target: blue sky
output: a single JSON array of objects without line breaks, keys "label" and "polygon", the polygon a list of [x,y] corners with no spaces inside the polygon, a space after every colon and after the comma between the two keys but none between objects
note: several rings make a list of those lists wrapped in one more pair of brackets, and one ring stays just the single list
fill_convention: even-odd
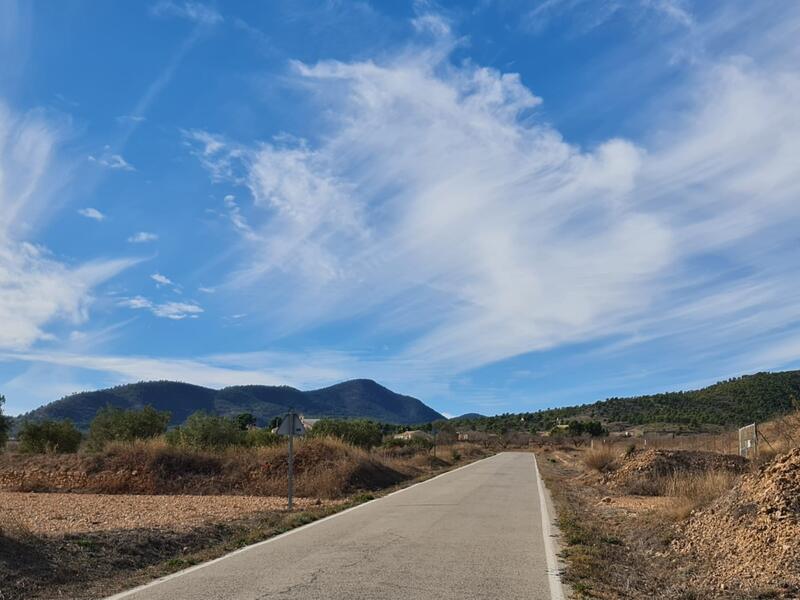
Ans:
[{"label": "blue sky", "polygon": [[13,415],[69,393],[143,379],[175,379],[216,387],[245,383],[288,384],[307,389],[367,376],[449,414],[532,410],[616,396],[698,386],[738,374],[800,365],[800,45],[800,5],[792,1],[707,3],[676,0],[481,0],[473,2],[349,2],[329,1],[109,3],[70,1],[50,3],[0,1],[0,388]]}]

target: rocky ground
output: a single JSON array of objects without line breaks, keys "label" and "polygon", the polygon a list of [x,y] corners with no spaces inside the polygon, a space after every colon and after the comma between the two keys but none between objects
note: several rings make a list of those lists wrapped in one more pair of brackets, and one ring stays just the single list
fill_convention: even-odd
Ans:
[{"label": "rocky ground", "polygon": [[800,447],[762,466],[757,472],[745,475],[731,491],[709,507],[692,515],[683,529],[682,535],[672,543],[674,554],[693,560],[702,559],[713,564],[713,568],[699,573],[695,578],[697,585],[709,589],[737,591],[756,597],[767,589],[785,597],[800,598]]}]

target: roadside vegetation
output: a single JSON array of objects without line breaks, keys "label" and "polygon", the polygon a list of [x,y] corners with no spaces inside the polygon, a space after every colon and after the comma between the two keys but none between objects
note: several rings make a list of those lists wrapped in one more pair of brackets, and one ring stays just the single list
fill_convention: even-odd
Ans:
[{"label": "roadside vegetation", "polygon": [[[94,417],[85,436],[68,421],[22,422],[14,449],[0,454],[0,495],[34,491],[45,505],[48,497],[61,506],[86,506],[87,513],[65,518],[63,531],[35,530],[38,520],[17,518],[0,508],[0,596],[3,600],[59,597],[94,598],[176,571],[372,498],[400,486],[490,454],[497,445],[461,443],[447,430],[437,436],[437,456],[433,456],[433,438],[394,439],[397,427],[366,420],[318,420],[307,436],[295,438],[294,457],[296,508],[292,513],[285,511],[288,460],[286,439],[272,432],[272,427],[257,428],[252,414],[225,417],[196,412],[179,426],[169,428],[170,414],[147,407],[140,410],[122,410],[107,406]],[[148,526],[148,513],[136,513],[134,528],[108,529],[99,517],[135,496],[167,511],[172,499],[187,495],[215,496],[214,503],[226,506],[253,501],[272,507],[253,514],[235,514],[224,519],[164,527],[163,520]],[[77,518],[87,524],[84,531],[65,527]],[[86,497],[86,502],[70,502],[69,495]],[[59,520],[48,526],[60,527]]]},{"label": "roadside vegetation", "polygon": [[[640,440],[595,440],[594,447],[552,440],[537,449],[540,469],[557,507],[566,580],[578,598],[717,598],[736,599],[800,597],[800,503],[800,413],[792,413],[761,425],[759,457],[748,461],[736,455],[710,451],[643,447]],[[706,448],[726,448],[730,445],[703,436]],[[671,442],[679,446],[697,446],[677,438]]]},{"label": "roadside vegetation", "polygon": [[77,451],[81,443],[82,435],[70,421],[54,421],[46,420],[39,422],[23,422],[18,435],[19,451],[25,453],[73,453]]}]

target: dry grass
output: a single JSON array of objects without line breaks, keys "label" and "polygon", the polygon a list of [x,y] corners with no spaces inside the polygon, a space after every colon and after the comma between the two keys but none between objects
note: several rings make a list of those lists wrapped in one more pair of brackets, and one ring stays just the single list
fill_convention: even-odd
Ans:
[{"label": "dry grass", "polygon": [[592,469],[602,472],[608,472],[614,470],[617,466],[618,453],[613,448],[603,445],[584,452],[583,461],[585,465]]},{"label": "dry grass", "polygon": [[[15,491],[74,491],[117,494],[211,494],[272,496],[284,494],[287,487],[288,456],[286,444],[257,448],[235,447],[220,451],[207,451],[169,445],[163,438],[127,443],[111,443],[102,453],[52,456],[5,455],[0,462],[0,485]],[[360,491],[373,491],[386,488],[457,462],[454,456],[467,460],[486,455],[486,451],[471,444],[461,444],[439,449],[439,457],[435,460],[424,450],[399,456],[382,450],[369,452],[333,438],[316,437],[296,439],[294,456],[295,490],[296,496],[335,499]]]},{"label": "dry grass", "polygon": [[672,497],[675,501],[665,510],[668,516],[676,520],[685,519],[693,511],[709,505],[731,489],[738,479],[738,475],[724,470],[713,470],[699,473],[678,473],[660,480],[661,495]]}]

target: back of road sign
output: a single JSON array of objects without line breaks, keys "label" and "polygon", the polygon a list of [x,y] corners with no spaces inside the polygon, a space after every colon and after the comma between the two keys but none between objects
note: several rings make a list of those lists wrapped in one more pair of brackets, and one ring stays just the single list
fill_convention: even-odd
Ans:
[{"label": "back of road sign", "polygon": [[277,435],[305,435],[305,428],[299,416],[295,413],[289,413],[282,421],[277,430]]}]

